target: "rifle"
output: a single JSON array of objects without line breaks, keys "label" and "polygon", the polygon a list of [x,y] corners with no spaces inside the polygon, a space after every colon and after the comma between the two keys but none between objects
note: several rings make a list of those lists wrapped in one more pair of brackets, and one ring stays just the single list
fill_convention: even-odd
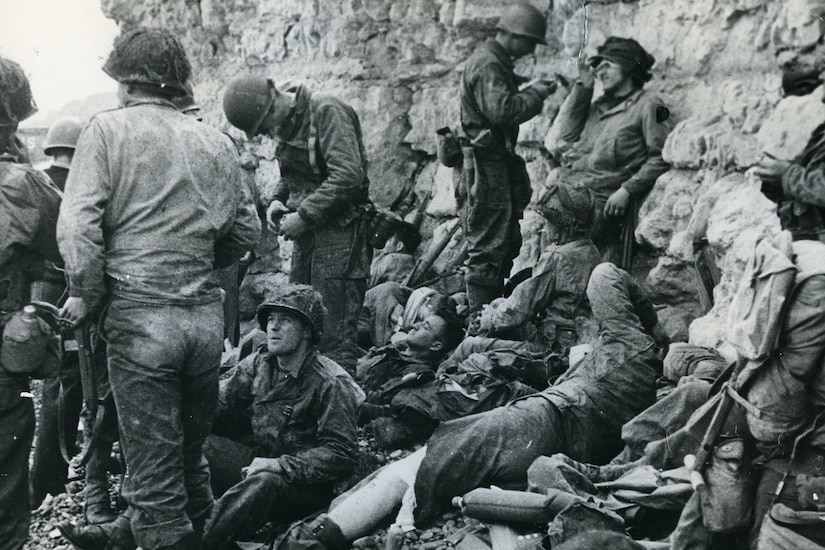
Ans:
[{"label": "rifle", "polygon": [[83,400],[92,426],[92,432],[87,445],[81,452],[80,462],[81,466],[87,463],[95,446],[99,430],[100,415],[98,415],[99,401],[95,355],[91,334],[92,322],[85,320],[75,328],[75,336],[78,347],[78,353]]},{"label": "rifle", "polygon": [[440,240],[431,242],[430,246],[424,254],[416,260],[414,267],[403,284],[410,288],[415,288],[419,280],[424,274],[435,262],[450,242],[460,226],[457,222]]}]

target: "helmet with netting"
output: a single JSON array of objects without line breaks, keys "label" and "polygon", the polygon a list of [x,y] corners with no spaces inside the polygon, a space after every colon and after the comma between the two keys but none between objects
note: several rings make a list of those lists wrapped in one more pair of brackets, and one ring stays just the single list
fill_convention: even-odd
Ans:
[{"label": "helmet with netting", "polygon": [[592,191],[586,185],[565,185],[553,184],[544,195],[544,199],[537,206],[536,210],[550,222],[572,235],[589,233],[595,216],[595,198]]},{"label": "helmet with netting", "polygon": [[13,61],[0,57],[0,126],[16,125],[38,111],[32,95],[29,82],[21,66]]},{"label": "helmet with netting", "polygon": [[154,87],[171,96],[186,95],[186,84],[191,74],[191,66],[181,42],[166,29],[137,28],[119,36],[115,41],[113,49],[103,67],[103,71],[119,83],[140,85]]},{"label": "helmet with netting", "polygon": [[257,320],[260,328],[265,331],[270,313],[275,310],[280,310],[295,314],[310,326],[312,333],[312,339],[314,343],[318,343],[324,333],[324,325],[327,312],[321,294],[309,285],[293,284],[287,284],[271,292],[257,308]]}]

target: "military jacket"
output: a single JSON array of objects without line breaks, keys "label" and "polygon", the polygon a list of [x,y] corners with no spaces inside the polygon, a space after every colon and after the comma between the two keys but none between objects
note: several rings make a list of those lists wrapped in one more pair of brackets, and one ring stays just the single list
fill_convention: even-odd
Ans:
[{"label": "military jacket", "polygon": [[279,369],[276,358],[262,348],[258,352],[246,358],[230,371],[230,375],[220,382],[219,415],[244,412],[250,421],[255,444],[261,457],[277,458],[288,481],[300,483],[322,483],[339,479],[349,473],[354,463],[357,449],[357,416],[364,395],[349,375],[337,363],[315,352],[311,353],[296,373],[288,373]]},{"label": "military jacket", "polygon": [[538,115],[542,111],[543,100],[536,90],[529,87],[519,92],[519,85],[525,81],[514,73],[513,62],[502,46],[497,41],[490,39],[474,52],[466,62],[461,85],[461,121],[464,132],[470,139],[474,139],[485,129],[491,129],[491,138],[484,144],[489,150],[504,149],[512,150],[517,141],[520,124]]},{"label": "military jacket", "polygon": [[273,196],[295,210],[312,227],[333,223],[342,227],[358,216],[357,207],[368,201],[369,185],[366,156],[359,118],[353,108],[334,96],[320,93],[312,93],[304,87],[297,87],[294,105],[281,132],[283,141],[279,145],[276,154],[279,162],[281,177]]},{"label": "military jacket", "polygon": [[159,99],[134,102],[125,107],[96,115],[80,134],[58,221],[58,239],[69,277],[71,295],[82,297],[91,308],[109,291],[118,297],[145,303],[198,304],[221,299],[215,268],[231,264],[254,246],[260,238],[261,226],[250,190],[244,179],[237,150],[227,136],[192,117],[179,113],[170,102]]},{"label": "military jacket", "polygon": [[622,186],[634,197],[642,197],[653,185],[658,177],[668,170],[669,166],[661,157],[665,141],[673,126],[669,112],[660,98],[642,89],[636,91],[615,106],[610,106],[604,96],[592,102],[593,88],[577,84],[566,99],[554,123],[559,126],[558,141],[549,148],[566,172],[564,181],[584,183],[604,199]]},{"label": "military jacket", "polygon": [[17,163],[10,155],[2,155],[0,159],[0,311],[9,313],[20,309],[29,301],[29,282],[40,275],[45,261],[61,264],[55,234],[55,228],[62,194],[53,183],[40,172],[26,165]]}]

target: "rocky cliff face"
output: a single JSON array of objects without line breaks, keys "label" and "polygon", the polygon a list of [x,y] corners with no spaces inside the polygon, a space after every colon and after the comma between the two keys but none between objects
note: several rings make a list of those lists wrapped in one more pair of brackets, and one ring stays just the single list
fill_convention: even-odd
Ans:
[{"label": "rocky cliff face", "polygon": [[[575,81],[577,54],[589,54],[609,35],[633,36],[658,59],[648,88],[666,98],[678,123],[663,153],[674,169],[660,178],[642,208],[636,237],[643,251],[641,263],[655,299],[696,317],[705,313],[696,299],[691,264],[693,238],[705,236],[724,275],[714,294],[716,306],[691,325],[690,340],[701,345],[719,345],[728,303],[754,240],[779,230],[772,204],[761,196],[758,184],[746,172],[765,149],[782,158],[791,158],[802,149],[812,129],[825,117],[820,91],[803,98],[782,98],[780,66],[811,67],[820,64],[825,0],[641,0],[637,1],[533,0],[533,4],[548,15],[548,46],[538,48],[536,57],[520,61],[516,69],[526,77],[560,74]],[[137,25],[164,26],[180,34],[194,63],[197,101],[205,108],[206,121],[239,135],[226,124],[219,107],[223,87],[230,78],[243,72],[262,73],[278,81],[297,80],[343,97],[360,113],[370,156],[374,199],[386,205],[397,199],[411,183],[418,200],[433,188],[425,231],[429,233],[455,216],[450,174],[434,158],[436,127],[458,124],[458,84],[464,59],[490,33],[504,4],[499,0],[173,0],[102,0],[103,11],[125,28]],[[520,151],[528,160],[534,188],[554,177],[544,144],[565,91],[561,86],[539,117],[522,126]],[[263,190],[277,173],[272,143],[265,139],[247,146],[262,159],[258,179]],[[528,213],[523,224],[525,243],[519,265],[530,265],[536,256],[539,221]],[[253,296],[271,275],[252,275]],[[264,271],[278,268],[276,251],[264,265]]]}]

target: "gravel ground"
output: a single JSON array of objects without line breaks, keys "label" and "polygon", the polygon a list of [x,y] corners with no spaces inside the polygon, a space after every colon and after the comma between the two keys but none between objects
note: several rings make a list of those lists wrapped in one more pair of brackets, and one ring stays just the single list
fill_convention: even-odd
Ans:
[{"label": "gravel ground", "polygon": [[[67,485],[67,492],[54,497],[49,495],[38,510],[33,511],[30,529],[30,538],[24,550],[72,550],[73,548],[60,534],[56,527],[57,523],[65,521],[80,522],[83,517],[83,492],[82,469],[73,464],[70,468],[70,481]],[[484,536],[483,526],[474,520],[463,517],[459,512],[448,512],[443,515],[439,521],[425,529],[410,531],[392,545],[393,548],[424,550],[440,550],[448,548],[445,540],[459,530],[481,531],[481,536]],[[378,466],[408,456],[414,449],[400,449],[389,452],[384,452],[375,448],[374,441],[368,432],[361,431],[359,437],[359,449],[362,454],[361,471],[354,474],[354,479],[362,477]],[[354,546],[362,549],[387,548],[387,530],[388,523],[372,534],[355,542]],[[113,495],[116,495],[121,476],[110,475],[110,485]],[[35,387],[35,406],[39,408],[39,393]]]}]

